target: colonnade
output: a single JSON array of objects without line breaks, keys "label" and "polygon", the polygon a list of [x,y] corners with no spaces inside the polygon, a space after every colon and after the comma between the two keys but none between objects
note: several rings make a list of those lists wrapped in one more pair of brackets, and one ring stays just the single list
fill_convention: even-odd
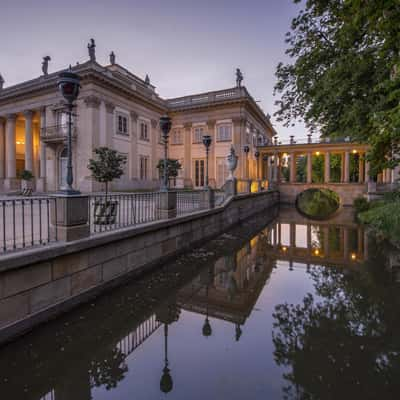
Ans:
[{"label": "colonnade", "polygon": [[[367,183],[369,179],[370,164],[365,158],[365,151],[351,151],[350,149],[343,151],[315,151],[297,152],[275,151],[267,155],[267,174],[266,178],[270,181],[275,182],[282,182],[282,167],[289,167],[289,183],[297,183],[297,172],[296,163],[298,156],[306,156],[306,182],[301,183],[313,183],[312,179],[313,169],[313,157],[324,156],[323,183],[329,183],[333,182],[331,178],[331,154],[341,154],[341,175],[338,183],[350,183],[350,154],[359,154],[358,163],[358,183]],[[265,154],[262,156],[265,158]]]},{"label": "colonnade", "polygon": [[27,110],[21,113],[10,113],[4,116],[0,116],[0,182],[3,182],[3,186],[4,190],[13,190],[20,188],[20,180],[17,175],[17,121],[24,117],[24,169],[37,174],[36,179],[37,191],[45,191],[46,165],[46,144],[40,136],[39,142],[39,150],[37,155],[34,151],[34,118],[38,113],[40,117],[39,129],[46,126],[46,110],[44,107],[39,110]]}]

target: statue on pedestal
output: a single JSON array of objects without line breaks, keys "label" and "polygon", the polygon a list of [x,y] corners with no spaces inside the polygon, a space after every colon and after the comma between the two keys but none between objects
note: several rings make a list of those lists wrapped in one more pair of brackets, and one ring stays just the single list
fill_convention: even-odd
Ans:
[{"label": "statue on pedestal", "polygon": [[230,153],[226,158],[226,164],[228,168],[229,172],[229,176],[228,176],[227,180],[234,180],[234,176],[233,174],[237,166],[238,161],[238,157],[235,152],[235,150],[233,146],[231,146]]},{"label": "statue on pedestal", "polygon": [[148,74],[147,73],[145,79],[145,83],[148,87],[150,84],[150,79]]},{"label": "statue on pedestal", "polygon": [[241,87],[243,79],[243,75],[240,69],[238,67],[236,70],[236,85],[239,89]]},{"label": "statue on pedestal", "polygon": [[4,83],[5,81],[1,74],[0,75],[0,90],[4,89],[3,88]]},{"label": "statue on pedestal", "polygon": [[114,52],[112,51],[110,54],[109,59],[110,57],[110,64],[113,65],[114,65],[116,61],[116,57]]},{"label": "statue on pedestal", "polygon": [[44,57],[43,58],[42,65],[42,69],[43,75],[48,75],[48,69],[49,61],[51,61],[51,57],[50,56],[46,56]]},{"label": "statue on pedestal", "polygon": [[90,42],[87,47],[88,47],[88,51],[90,60],[91,62],[95,62],[96,61],[95,48],[96,46],[94,38],[90,39]]}]

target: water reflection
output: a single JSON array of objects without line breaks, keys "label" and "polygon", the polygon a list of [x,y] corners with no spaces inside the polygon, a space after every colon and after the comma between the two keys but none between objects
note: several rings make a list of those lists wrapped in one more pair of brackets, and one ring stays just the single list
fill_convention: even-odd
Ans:
[{"label": "water reflection", "polygon": [[231,399],[254,398],[393,398],[400,393],[400,383],[396,381],[400,368],[400,325],[398,318],[400,295],[397,279],[400,262],[398,253],[368,240],[362,229],[346,216],[331,222],[311,223],[291,209],[283,209],[273,221],[268,223],[268,218],[253,220],[167,265],[162,269],[115,291],[48,324],[0,350],[0,393],[3,398],[37,400],[157,399],[164,394],[173,399],[227,398]]}]

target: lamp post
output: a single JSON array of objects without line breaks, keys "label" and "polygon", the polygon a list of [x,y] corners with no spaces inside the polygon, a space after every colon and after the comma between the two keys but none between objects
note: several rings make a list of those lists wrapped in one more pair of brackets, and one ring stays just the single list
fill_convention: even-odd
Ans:
[{"label": "lamp post", "polygon": [[212,139],[210,135],[204,135],[203,138],[203,143],[206,149],[206,173],[205,188],[208,189],[209,189],[209,149],[211,145],[212,141]]},{"label": "lamp post", "polygon": [[80,83],[80,79],[78,75],[72,72],[71,67],[70,70],[62,72],[59,74],[57,83],[59,90],[63,97],[67,100],[68,106],[68,126],[67,149],[67,177],[66,179],[67,187],[61,191],[68,195],[73,195],[80,194],[80,192],[72,188],[73,180],[72,155],[72,115],[73,103],[79,95]]},{"label": "lamp post", "polygon": [[161,117],[159,122],[160,128],[162,132],[164,148],[164,159],[163,168],[164,170],[162,186],[161,187],[161,191],[166,192],[168,191],[168,174],[167,170],[168,158],[167,160],[168,142],[169,134],[172,125],[171,118],[166,115],[165,115]]},{"label": "lamp post", "polygon": [[250,150],[249,146],[247,145],[245,145],[243,149],[246,156],[246,169],[245,173],[246,175],[246,179],[250,178],[249,177],[248,170],[248,154]]}]

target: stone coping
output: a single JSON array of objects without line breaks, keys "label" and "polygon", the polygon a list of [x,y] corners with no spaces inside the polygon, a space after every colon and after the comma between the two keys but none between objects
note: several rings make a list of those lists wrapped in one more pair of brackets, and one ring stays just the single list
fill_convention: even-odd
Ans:
[{"label": "stone coping", "polygon": [[237,201],[251,197],[256,197],[277,192],[272,190],[255,193],[238,194],[237,196],[228,198],[223,204],[212,209],[202,210],[176,217],[172,219],[166,219],[120,229],[96,234],[82,239],[70,242],[58,242],[47,244],[43,247],[35,247],[6,254],[0,257],[0,273],[48,260],[62,255],[66,255],[87,249],[100,246],[146,233],[192,221],[206,216],[221,213],[232,201]]}]

